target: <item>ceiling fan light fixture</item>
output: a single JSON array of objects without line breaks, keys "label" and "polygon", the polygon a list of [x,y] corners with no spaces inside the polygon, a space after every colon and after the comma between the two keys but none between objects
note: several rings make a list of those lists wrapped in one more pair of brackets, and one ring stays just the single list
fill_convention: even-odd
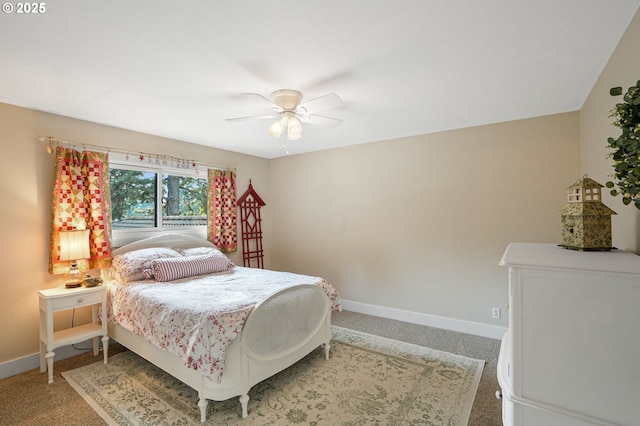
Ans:
[{"label": "ceiling fan light fixture", "polygon": [[297,117],[293,116],[288,119],[287,126],[287,136],[288,140],[295,140],[301,137],[302,130],[302,126],[300,121]]},{"label": "ceiling fan light fixture", "polygon": [[276,114],[231,118],[225,120],[230,122],[254,119],[273,119],[267,130],[268,134],[278,140],[284,132],[288,141],[301,139],[302,129],[302,122],[329,127],[337,127],[343,120],[319,115],[316,113],[326,110],[343,106],[343,102],[334,92],[302,103],[303,93],[290,89],[282,89],[272,92],[271,99],[256,93],[246,93],[256,96],[270,104],[270,109]]},{"label": "ceiling fan light fixture", "polygon": [[280,137],[284,129],[284,127],[282,121],[282,117],[277,117],[271,124],[268,129],[268,134],[277,139],[278,138]]},{"label": "ceiling fan light fixture", "polygon": [[287,138],[289,141],[294,140],[300,139],[301,135],[302,134],[298,133],[296,134],[289,134],[288,133]]}]

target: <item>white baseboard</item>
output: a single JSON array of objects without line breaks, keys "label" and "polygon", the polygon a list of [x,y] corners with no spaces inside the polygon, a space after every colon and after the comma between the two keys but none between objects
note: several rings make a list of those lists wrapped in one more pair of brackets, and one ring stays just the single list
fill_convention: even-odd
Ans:
[{"label": "white baseboard", "polygon": [[357,302],[350,301],[342,299],[341,304],[344,310],[365,314],[396,320],[448,330],[481,336],[496,339],[501,339],[508,330],[508,328],[439,316],[402,310]]},{"label": "white baseboard", "polygon": [[[40,367],[39,352],[31,355],[0,363],[0,379],[2,379],[34,369]],[[54,374],[55,372],[55,362],[64,359],[90,351],[93,349],[85,350],[79,350],[70,345],[57,348],[55,351],[54,366]],[[74,345],[77,347],[84,348],[92,348],[92,339],[86,341]],[[46,373],[42,373],[44,382],[45,384],[47,381]]]},{"label": "white baseboard", "polygon": [[[345,310],[396,320],[475,335],[501,340],[508,329],[503,327],[432,315],[408,311],[345,300],[340,301]],[[39,352],[24,357],[0,363],[0,380],[32,369],[39,368]],[[60,360],[86,352],[85,350],[77,350],[70,346],[65,346],[56,349],[55,360]],[[75,345],[79,347],[91,347],[91,339]],[[43,380],[46,380],[45,373],[43,373]]]}]

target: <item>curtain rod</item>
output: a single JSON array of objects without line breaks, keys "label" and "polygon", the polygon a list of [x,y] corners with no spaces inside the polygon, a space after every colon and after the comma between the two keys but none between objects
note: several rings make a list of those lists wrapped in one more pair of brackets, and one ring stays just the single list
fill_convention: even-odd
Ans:
[{"label": "curtain rod", "polygon": [[223,170],[232,170],[237,171],[237,167],[222,165],[216,165],[195,160],[185,159],[173,156],[140,151],[133,151],[103,146],[76,142],[59,139],[51,136],[39,137],[38,140],[47,144],[46,150],[51,155],[54,150],[54,145],[59,145],[74,148],[79,148],[83,150],[88,149],[95,150],[100,152],[125,154],[128,158],[129,155],[137,156],[141,162],[147,158],[150,162],[153,158],[157,161],[170,162],[175,162],[178,168],[182,164],[186,168],[195,168],[199,166]]}]

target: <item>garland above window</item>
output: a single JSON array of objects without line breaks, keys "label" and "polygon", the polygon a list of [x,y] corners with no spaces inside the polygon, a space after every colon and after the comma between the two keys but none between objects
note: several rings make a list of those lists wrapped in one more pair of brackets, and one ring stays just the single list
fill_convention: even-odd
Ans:
[{"label": "garland above window", "polygon": [[[623,203],[627,205],[634,203],[635,207],[640,209],[640,79],[635,86],[629,87],[623,98],[623,102],[616,104],[609,115],[615,119],[613,125],[620,128],[622,132],[618,138],[608,137],[608,147],[612,149],[611,156],[614,162],[614,180],[606,182],[606,187],[611,189],[610,193],[614,196],[621,195]],[[623,92],[622,87],[615,87],[609,90],[612,96],[620,96]]]},{"label": "garland above window", "polygon": [[55,151],[56,146],[60,146],[77,149],[81,151],[88,149],[98,152],[104,152],[110,154],[120,154],[123,160],[129,162],[139,162],[144,165],[149,165],[166,166],[178,169],[189,169],[197,171],[199,166],[209,169],[209,168],[221,170],[237,170],[234,167],[210,164],[194,160],[184,159],[164,154],[157,154],[145,152],[125,150],[103,146],[80,143],[58,139],[51,136],[37,138],[42,142],[47,144],[46,148],[48,153],[51,154]]}]

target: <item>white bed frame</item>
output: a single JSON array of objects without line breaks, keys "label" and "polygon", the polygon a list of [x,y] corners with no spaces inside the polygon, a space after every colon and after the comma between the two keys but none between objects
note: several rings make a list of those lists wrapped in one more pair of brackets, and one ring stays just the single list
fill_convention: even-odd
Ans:
[{"label": "white bed frame", "polygon": [[[199,372],[185,367],[179,357],[151,344],[141,337],[111,322],[108,323],[108,333],[111,338],[183,382],[198,392],[201,421],[205,423],[208,401],[223,401],[238,395],[242,410],[242,417],[248,417],[249,390],[256,384],[294,364],[319,346],[324,346],[325,358],[329,359],[331,332],[331,303],[322,289],[312,284],[303,284],[276,292],[257,305],[248,318],[241,333],[226,351],[222,381],[218,383],[208,379]],[[148,247],[190,248],[214,245],[201,238],[172,234],[151,238],[126,245],[114,251],[113,255]]]}]

